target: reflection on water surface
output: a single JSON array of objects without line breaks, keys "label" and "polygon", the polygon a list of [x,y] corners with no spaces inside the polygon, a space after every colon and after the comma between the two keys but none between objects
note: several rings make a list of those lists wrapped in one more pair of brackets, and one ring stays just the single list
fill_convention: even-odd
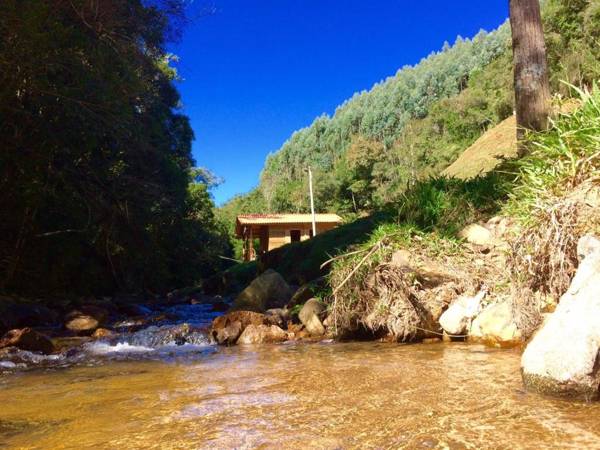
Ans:
[{"label": "reflection on water surface", "polygon": [[162,358],[111,360],[99,364],[0,375],[0,447],[17,448],[444,448],[460,449],[481,448],[600,448],[600,404],[573,403],[545,398],[523,392],[519,374],[519,352],[511,350],[493,350],[465,344],[403,345],[367,343],[264,346],[255,348],[221,348],[213,352],[187,352]]}]

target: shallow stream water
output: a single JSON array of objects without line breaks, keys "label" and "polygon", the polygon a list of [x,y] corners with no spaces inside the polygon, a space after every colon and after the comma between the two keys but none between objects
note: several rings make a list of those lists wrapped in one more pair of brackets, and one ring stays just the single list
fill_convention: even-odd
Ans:
[{"label": "shallow stream water", "polygon": [[149,347],[131,341],[90,344],[76,362],[22,370],[13,368],[0,374],[0,448],[72,449],[116,449],[151,448],[178,449],[261,448],[296,449],[379,448],[524,449],[600,448],[600,403],[585,404],[545,398],[524,392],[519,375],[519,351],[497,350],[462,343],[442,344],[327,343],[270,345],[251,348],[216,348],[199,338],[192,344]]}]

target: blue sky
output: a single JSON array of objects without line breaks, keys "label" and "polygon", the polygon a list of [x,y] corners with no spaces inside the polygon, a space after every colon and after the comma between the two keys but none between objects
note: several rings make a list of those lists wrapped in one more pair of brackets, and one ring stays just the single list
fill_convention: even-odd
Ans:
[{"label": "blue sky", "polygon": [[[180,41],[170,47],[180,58],[177,68],[183,80],[178,85],[186,113],[189,117],[196,136],[192,151],[197,164],[208,168],[226,181],[213,192],[218,205],[237,194],[246,192],[256,186],[266,156],[280,147],[293,131],[309,125],[315,117],[323,113],[332,114],[336,107],[355,92],[368,89],[375,83],[393,74],[404,65],[414,64],[431,52],[439,50],[445,41],[454,42],[456,36],[471,37],[481,29],[492,30],[508,17],[508,0],[419,0],[212,0],[215,12],[208,16],[196,17],[186,28]],[[207,3],[195,0],[189,8],[190,17],[198,16]]]}]

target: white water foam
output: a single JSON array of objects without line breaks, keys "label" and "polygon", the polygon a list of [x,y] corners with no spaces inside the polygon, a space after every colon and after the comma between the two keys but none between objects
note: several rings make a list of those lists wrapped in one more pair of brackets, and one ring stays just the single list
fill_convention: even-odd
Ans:
[{"label": "white water foam", "polygon": [[151,352],[155,350],[154,348],[147,347],[139,345],[134,345],[124,342],[119,343],[112,345],[108,343],[104,342],[94,342],[85,346],[87,351],[93,354],[99,355],[103,355],[115,353],[120,353],[124,354],[131,353],[142,353]]}]

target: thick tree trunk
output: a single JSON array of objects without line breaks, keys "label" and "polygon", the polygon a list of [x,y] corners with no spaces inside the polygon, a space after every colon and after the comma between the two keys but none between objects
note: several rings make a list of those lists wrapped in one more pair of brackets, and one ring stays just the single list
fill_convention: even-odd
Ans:
[{"label": "thick tree trunk", "polygon": [[550,94],[547,67],[546,54],[539,0],[509,0],[510,8],[510,20],[512,32],[513,55],[514,63],[514,84],[516,108],[516,116],[518,129],[517,136],[520,140],[525,129],[536,130],[543,130],[547,128],[550,108]]}]

